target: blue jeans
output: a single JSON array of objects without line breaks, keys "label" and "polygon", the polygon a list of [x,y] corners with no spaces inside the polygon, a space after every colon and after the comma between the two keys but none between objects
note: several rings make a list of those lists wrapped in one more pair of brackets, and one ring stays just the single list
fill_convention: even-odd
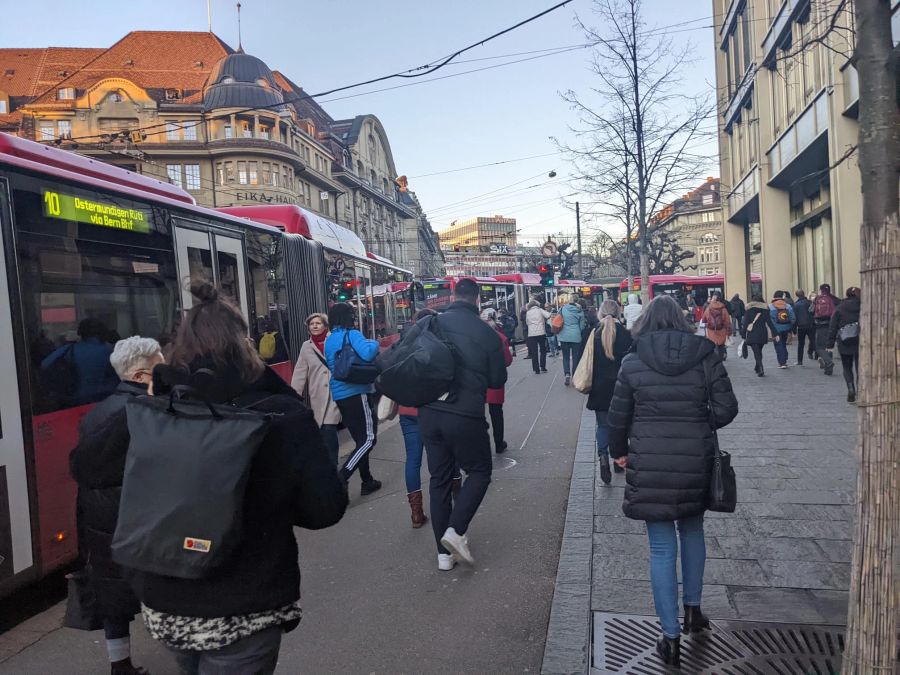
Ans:
[{"label": "blue jeans", "polygon": [[554,356],[558,353],[559,349],[559,343],[558,338],[555,334],[548,336],[549,353]]},{"label": "blue jeans", "polygon": [[404,441],[406,453],[405,474],[406,489],[408,493],[421,490],[421,469],[424,445],[421,436],[417,417],[408,415],[400,415],[399,419]]},{"label": "blue jeans", "polygon": [[785,365],[788,360],[788,349],[786,339],[789,331],[779,332],[777,333],[779,340],[774,343],[774,347],[779,365]]},{"label": "blue jeans", "polygon": [[702,515],[677,520],[678,537],[676,539],[676,522],[670,521],[646,522],[650,546],[650,576],[656,611],[664,633],[667,637],[674,638],[680,635],[678,596],[678,583],[676,562],[678,551],[678,538],[681,543],[682,578],[683,588],[683,605],[700,606],[701,600],[706,554]]},{"label": "blue jeans", "polygon": [[608,434],[607,417],[608,411],[595,410],[596,424],[596,445],[598,457],[608,457]]},{"label": "blue jeans", "polygon": [[338,424],[323,424],[320,428],[320,435],[327,451],[332,465],[336,468],[338,463],[339,453]]},{"label": "blue jeans", "polygon": [[582,347],[580,342],[570,342],[560,341],[560,345],[562,350],[564,375],[571,375],[577,367],[582,353]]}]

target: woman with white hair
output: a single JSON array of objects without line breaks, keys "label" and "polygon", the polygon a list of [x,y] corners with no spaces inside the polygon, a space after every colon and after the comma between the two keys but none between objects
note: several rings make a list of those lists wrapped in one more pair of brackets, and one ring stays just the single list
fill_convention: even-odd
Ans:
[{"label": "woman with white hair", "polygon": [[146,394],[151,381],[153,368],[164,360],[159,343],[153,339],[136,336],[118,341],[108,359],[121,381],[113,394],[96,405],[82,420],[79,431],[79,442],[70,455],[70,471],[78,486],[77,511],[79,549],[82,559],[86,561],[91,586],[94,591],[102,618],[112,675],[137,675],[147,672],[131,663],[130,623],[141,608],[129,585],[122,577],[121,568],[112,561],[110,547],[117,522],[127,443],[117,442],[121,435],[107,433],[110,421],[121,414],[130,398]]}]

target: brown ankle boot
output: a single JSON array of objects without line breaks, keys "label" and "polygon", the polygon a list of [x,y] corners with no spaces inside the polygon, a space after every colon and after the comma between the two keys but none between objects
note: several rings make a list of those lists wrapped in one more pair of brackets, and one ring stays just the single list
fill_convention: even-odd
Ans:
[{"label": "brown ankle boot", "polygon": [[421,528],[428,520],[428,519],[423,510],[423,498],[422,491],[420,490],[414,492],[408,493],[408,499],[411,510],[411,519],[413,528]]}]

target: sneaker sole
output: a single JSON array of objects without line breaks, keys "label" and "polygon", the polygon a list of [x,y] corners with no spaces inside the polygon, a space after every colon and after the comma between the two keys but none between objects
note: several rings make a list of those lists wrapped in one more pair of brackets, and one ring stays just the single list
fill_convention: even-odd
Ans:
[{"label": "sneaker sole", "polygon": [[464,553],[455,547],[454,543],[443,537],[442,538],[440,543],[454,555],[458,562],[462,562],[470,565],[474,565],[474,559],[471,554],[467,557]]}]

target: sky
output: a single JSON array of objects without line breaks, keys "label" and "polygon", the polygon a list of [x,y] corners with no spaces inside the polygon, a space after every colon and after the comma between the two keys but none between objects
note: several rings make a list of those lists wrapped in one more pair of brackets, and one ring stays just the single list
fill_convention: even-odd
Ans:
[{"label": "sky", "polygon": [[[565,203],[597,199],[588,194],[572,194],[572,167],[550,139],[570,140],[577,119],[559,94],[568,89],[587,94],[592,86],[589,48],[573,48],[587,41],[576,23],[576,15],[595,26],[591,0],[576,1],[466,54],[437,73],[417,80],[394,80],[316,99],[336,119],[374,113],[385,126],[398,172],[408,177],[435,229],[439,231],[456,219],[499,214],[517,218],[520,241],[536,243],[555,233],[575,234],[575,215]],[[406,2],[387,0],[241,0],[242,47],[313,94],[429,63],[555,5],[557,0],[470,0]],[[4,47],[108,47],[131,30],[207,30],[207,0],[0,0],[0,44]],[[671,26],[676,44],[693,46],[694,61],[684,72],[685,86],[693,92],[714,91],[714,44],[710,0],[643,0],[647,29]],[[212,0],[212,31],[234,48],[238,43],[236,2]],[[715,143],[704,145],[711,166],[696,182],[718,174]],[[617,227],[587,215],[583,219],[585,237],[597,225],[615,234]]]}]

